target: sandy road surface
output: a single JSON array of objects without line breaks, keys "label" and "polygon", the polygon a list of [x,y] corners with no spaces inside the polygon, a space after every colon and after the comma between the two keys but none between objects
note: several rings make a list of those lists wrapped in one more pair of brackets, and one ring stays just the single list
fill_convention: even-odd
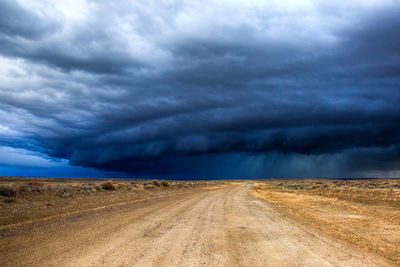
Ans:
[{"label": "sandy road surface", "polygon": [[350,250],[338,243],[322,237],[308,229],[291,223],[276,211],[268,203],[252,198],[249,193],[252,184],[249,183],[216,190],[202,191],[154,200],[127,204],[46,221],[0,230],[0,266],[7,266],[198,266],[358,266],[385,265],[382,259]]}]

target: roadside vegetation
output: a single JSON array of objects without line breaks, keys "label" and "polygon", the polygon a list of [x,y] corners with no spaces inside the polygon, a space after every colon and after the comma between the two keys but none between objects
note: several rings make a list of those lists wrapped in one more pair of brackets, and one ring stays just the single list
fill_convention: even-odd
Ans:
[{"label": "roadside vegetation", "polygon": [[102,206],[114,205],[134,201],[158,198],[169,195],[185,193],[189,190],[198,190],[212,186],[227,183],[223,181],[177,181],[155,180],[134,180],[112,179],[111,180],[99,179],[34,178],[0,177],[0,227],[52,216],[91,209]]},{"label": "roadside vegetation", "polygon": [[40,193],[47,193],[62,197],[73,197],[74,195],[85,194],[92,194],[97,192],[114,191],[130,191],[150,189],[177,188],[197,188],[216,183],[212,181],[198,181],[194,182],[182,181],[176,181],[172,182],[164,180],[157,180],[147,181],[143,180],[139,181],[122,180],[114,181],[114,180],[87,182],[80,183],[72,180],[69,182],[58,182],[53,180],[48,182],[25,182],[21,181],[15,182],[0,182],[0,198],[3,202],[12,198],[18,199],[18,197],[23,197]]}]

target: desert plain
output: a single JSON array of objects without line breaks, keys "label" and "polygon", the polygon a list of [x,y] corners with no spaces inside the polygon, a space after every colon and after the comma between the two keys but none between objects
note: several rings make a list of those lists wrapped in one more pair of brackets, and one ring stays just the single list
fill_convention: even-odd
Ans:
[{"label": "desert plain", "polygon": [[290,179],[228,180],[180,181],[149,180],[40,178],[25,177],[0,177],[0,266],[7,266],[396,266],[400,265],[400,179]]}]

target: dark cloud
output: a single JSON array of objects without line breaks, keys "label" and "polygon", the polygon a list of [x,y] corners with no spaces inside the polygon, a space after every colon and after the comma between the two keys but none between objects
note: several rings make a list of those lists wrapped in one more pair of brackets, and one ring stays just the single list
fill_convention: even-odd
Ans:
[{"label": "dark cloud", "polygon": [[132,3],[124,1],[117,5],[110,2],[98,3],[77,1],[78,6],[73,9],[44,2],[4,1],[0,9],[0,62],[3,67],[0,76],[0,146],[36,151],[51,158],[69,160],[69,164],[116,172],[126,172],[132,175],[162,175],[180,177],[347,176],[400,175],[399,161],[400,131],[400,34],[400,5],[394,1],[367,2],[357,1],[347,4],[330,1],[295,2],[290,5],[277,1],[266,3],[253,2],[247,5],[237,2],[150,2]]},{"label": "dark cloud", "polygon": [[18,2],[11,0],[5,0],[0,3],[1,16],[0,19],[0,36],[3,43],[7,39],[16,38],[20,37],[25,39],[36,40],[36,41],[57,30],[61,27],[56,21],[52,20],[48,21],[45,16],[39,16],[37,13],[22,6]]}]

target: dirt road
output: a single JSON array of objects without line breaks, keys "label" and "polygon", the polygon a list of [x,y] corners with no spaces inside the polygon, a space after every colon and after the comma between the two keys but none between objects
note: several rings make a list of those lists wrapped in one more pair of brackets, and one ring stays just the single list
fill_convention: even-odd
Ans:
[{"label": "dirt road", "polygon": [[251,182],[215,190],[207,190],[175,196],[171,196],[155,200],[130,203],[49,220],[23,225],[0,231],[0,266],[7,266],[184,266],[341,266],[369,266],[373,265],[386,266],[383,260],[373,255],[362,254],[321,236],[311,230],[293,223],[281,215],[268,203],[255,199],[249,194]]}]

